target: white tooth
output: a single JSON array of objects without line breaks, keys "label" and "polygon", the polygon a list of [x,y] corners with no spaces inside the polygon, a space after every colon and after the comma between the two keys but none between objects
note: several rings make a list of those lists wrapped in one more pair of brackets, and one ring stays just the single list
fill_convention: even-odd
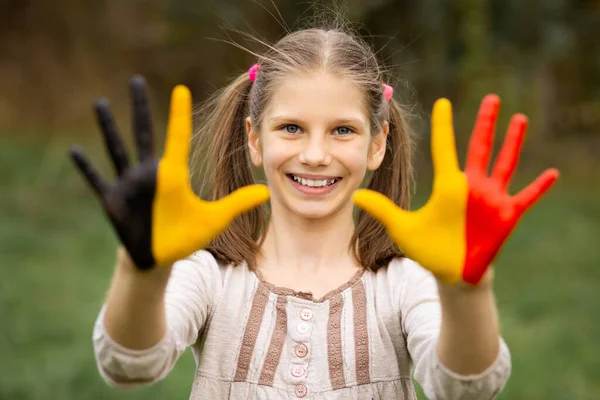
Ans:
[{"label": "white tooth", "polygon": [[322,187],[330,185],[334,183],[335,183],[336,179],[335,178],[331,180],[316,180],[306,179],[296,176],[292,174],[292,179],[297,182],[305,186],[314,187]]}]

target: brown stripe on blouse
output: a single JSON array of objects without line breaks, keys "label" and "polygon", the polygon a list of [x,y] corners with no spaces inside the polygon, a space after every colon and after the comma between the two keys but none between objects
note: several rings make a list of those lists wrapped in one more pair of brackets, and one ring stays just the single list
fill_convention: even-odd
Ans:
[{"label": "brown stripe on blouse", "polygon": [[275,326],[259,380],[259,385],[273,386],[274,376],[280,361],[283,348],[287,332],[287,314],[286,310],[287,302],[287,296],[278,295],[276,305],[276,317]]},{"label": "brown stripe on blouse", "polygon": [[369,347],[367,319],[366,294],[365,293],[364,282],[360,280],[352,289],[354,325],[355,358],[355,362],[357,385],[370,383]]},{"label": "brown stripe on blouse", "polygon": [[250,312],[247,322],[238,358],[236,371],[234,379],[235,382],[242,382],[246,381],[253,352],[259,332],[267,302],[268,302],[269,292],[267,288],[263,283],[259,283],[254,296]]},{"label": "brown stripe on blouse", "polygon": [[331,299],[329,305],[329,314],[327,332],[328,361],[330,378],[332,387],[334,390],[346,387],[343,366],[343,358],[341,332],[341,320],[343,304],[343,298],[341,294],[337,292]]},{"label": "brown stripe on blouse", "polygon": [[411,382],[410,378],[401,377],[400,379],[400,383],[402,388],[402,393],[405,393],[408,397],[410,399],[416,399],[416,397],[413,397],[414,391],[414,390],[411,386],[410,389],[408,383]]}]

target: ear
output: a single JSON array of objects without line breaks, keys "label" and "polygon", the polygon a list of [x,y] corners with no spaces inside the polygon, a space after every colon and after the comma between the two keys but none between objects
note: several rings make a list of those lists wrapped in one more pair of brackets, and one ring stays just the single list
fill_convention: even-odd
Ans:
[{"label": "ear", "polygon": [[389,125],[388,121],[384,121],[381,131],[373,137],[371,143],[369,151],[370,152],[368,160],[367,168],[372,171],[376,170],[381,164],[384,158],[387,146],[387,137],[389,133]]},{"label": "ear", "polygon": [[252,162],[254,166],[258,167],[262,167],[262,157],[259,140],[259,133],[254,130],[252,124],[251,118],[247,117],[245,120],[246,131],[248,138],[248,145],[250,153],[250,157]]}]

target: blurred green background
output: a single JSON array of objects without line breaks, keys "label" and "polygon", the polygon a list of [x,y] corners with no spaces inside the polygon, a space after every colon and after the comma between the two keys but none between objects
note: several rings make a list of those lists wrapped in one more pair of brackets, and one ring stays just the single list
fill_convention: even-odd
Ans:
[{"label": "blurred green background", "polygon": [[[254,49],[261,49],[240,31],[275,42],[287,30],[305,26],[317,9],[308,1],[188,0],[54,1],[8,0],[0,1],[0,318],[0,399],[188,399],[194,372],[192,353],[186,353],[166,380],[148,389],[120,393],[109,388],[97,374],[90,335],[112,273],[116,239],[93,196],[66,157],[69,144],[80,143],[105,174],[111,174],[90,105],[97,96],[109,97],[122,130],[130,144],[127,80],[132,73],[145,74],[151,86],[158,138],[162,136],[170,89],[179,82],[189,85],[197,102],[254,63],[254,58],[226,41],[235,41]],[[478,103],[485,94],[495,92],[503,98],[498,145],[511,113],[524,112],[530,117],[530,127],[513,193],[550,165],[559,168],[563,176],[554,188],[522,221],[497,262],[496,287],[503,334],[512,351],[513,373],[501,399],[600,399],[600,292],[600,169],[596,160],[600,145],[600,1],[535,0],[403,0],[348,1],[339,3],[389,67],[398,98],[413,106],[418,138],[416,207],[422,204],[430,193],[431,176],[427,119],[434,99],[444,96],[453,102],[459,152],[463,157]]]}]

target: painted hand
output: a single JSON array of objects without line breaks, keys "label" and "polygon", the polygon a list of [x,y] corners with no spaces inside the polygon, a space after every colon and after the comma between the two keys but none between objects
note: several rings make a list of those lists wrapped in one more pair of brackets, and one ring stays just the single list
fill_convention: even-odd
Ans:
[{"label": "painted hand", "polygon": [[194,194],[189,182],[188,160],[192,129],[191,106],[191,94],[185,86],[178,86],[173,89],[164,155],[160,160],[154,159],[152,132],[146,85],[142,77],[133,77],[130,82],[134,116],[135,136],[139,165],[131,165],[119,136],[108,102],[104,100],[97,101],[95,107],[106,145],[117,174],[117,180],[112,183],[105,181],[92,166],[80,150],[74,146],[70,151],[72,158],[96,194],[123,244],[139,269],[149,269],[155,266],[168,267],[177,261],[204,247],[224,230],[234,218],[268,200],[269,192],[265,185],[253,185],[242,188],[215,202],[203,201]]},{"label": "painted hand", "polygon": [[411,258],[429,270],[446,284],[454,284],[462,280],[473,285],[478,283],[521,217],[550,187],[558,177],[558,170],[548,169],[532,183],[515,196],[508,195],[507,187],[516,167],[527,124],[527,118],[521,114],[513,116],[503,145],[490,176],[487,173],[500,101],[496,95],[487,95],[482,102],[469,146],[465,171],[460,170],[455,147],[451,103],[446,99],[440,99],[434,104],[432,120],[432,156],[434,168],[434,183],[431,197],[423,207],[415,211],[403,210],[382,194],[366,189],[358,190],[354,196],[355,204],[384,224],[393,241]]}]

